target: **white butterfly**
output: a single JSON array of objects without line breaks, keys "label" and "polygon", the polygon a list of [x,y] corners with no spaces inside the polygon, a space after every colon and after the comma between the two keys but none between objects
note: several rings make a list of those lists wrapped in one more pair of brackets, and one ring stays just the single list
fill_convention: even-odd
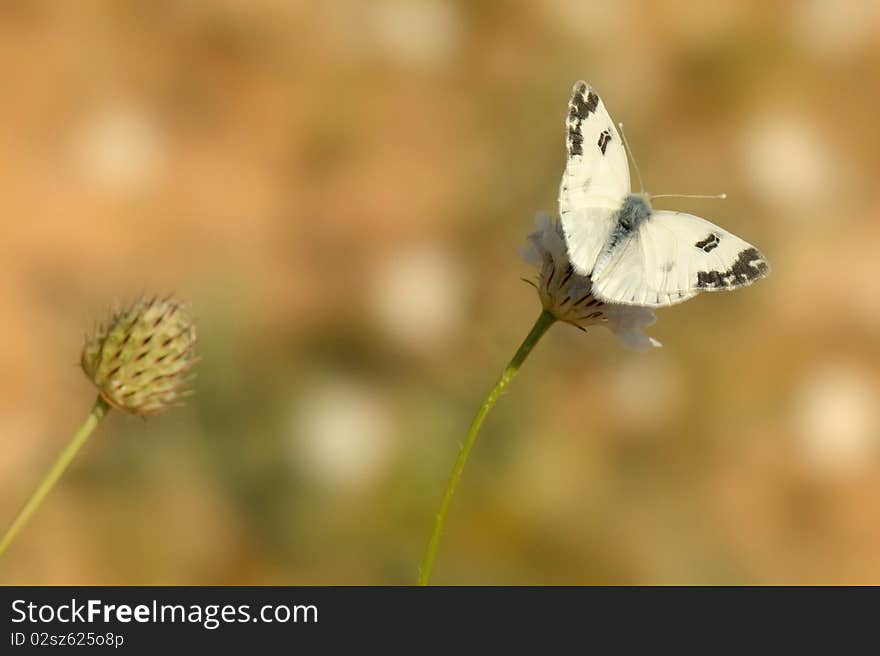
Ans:
[{"label": "white butterfly", "polygon": [[580,81],[574,85],[566,119],[568,157],[559,192],[560,215],[570,259],[576,272],[591,277],[594,296],[611,303],[655,307],[673,305],[704,291],[730,290],[751,284],[769,273],[769,266],[763,255],[752,245],[708,221],[690,214],[652,209],[649,194],[631,192],[628,162],[624,145],[602,101],[587,83]]}]

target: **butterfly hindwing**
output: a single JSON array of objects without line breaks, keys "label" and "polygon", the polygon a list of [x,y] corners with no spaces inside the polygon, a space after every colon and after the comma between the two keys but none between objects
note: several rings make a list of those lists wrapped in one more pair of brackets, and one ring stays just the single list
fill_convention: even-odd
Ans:
[{"label": "butterfly hindwing", "polygon": [[597,256],[614,224],[614,214],[630,190],[629,170],[625,150],[617,130],[601,99],[587,83],[581,81],[574,84],[566,118],[566,138],[567,160],[559,191],[560,217],[569,248],[569,257],[576,271],[585,275],[591,272]]}]

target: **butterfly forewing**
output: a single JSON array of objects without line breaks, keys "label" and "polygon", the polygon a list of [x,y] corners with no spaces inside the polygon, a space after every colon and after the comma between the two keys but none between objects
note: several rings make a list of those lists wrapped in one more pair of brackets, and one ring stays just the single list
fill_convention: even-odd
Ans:
[{"label": "butterfly forewing", "polygon": [[597,256],[614,224],[616,211],[624,198],[630,191],[630,178],[625,150],[617,130],[600,98],[587,83],[581,81],[574,84],[565,121],[567,160],[559,191],[560,216],[569,249],[570,260],[578,272],[585,275],[591,272]]},{"label": "butterfly forewing", "polygon": [[593,280],[593,293],[608,302],[656,307],[677,304],[703,291],[730,290],[749,285],[769,273],[769,266],[763,256],[754,246],[714,224],[699,217],[683,213],[667,211],[653,211],[651,215],[619,250],[619,254]]}]

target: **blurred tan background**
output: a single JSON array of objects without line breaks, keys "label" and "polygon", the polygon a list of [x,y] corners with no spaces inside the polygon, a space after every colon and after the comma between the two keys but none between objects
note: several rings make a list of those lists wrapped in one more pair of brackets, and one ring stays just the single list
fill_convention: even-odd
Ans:
[{"label": "blurred tan background", "polygon": [[759,245],[774,266],[770,279],[735,294],[706,295],[660,314],[651,332],[665,347],[644,355],[623,350],[608,331],[553,327],[486,424],[454,504],[435,574],[435,583],[590,584],[880,583],[880,223],[877,179],[880,172],[880,4],[869,0],[789,2],[380,1],[9,1],[0,4],[0,223],[0,524],[6,525],[89,408],[95,393],[76,365],[84,331],[113,303],[144,293],[172,291],[194,303],[201,335],[198,393],[186,408],[147,422],[112,412],[0,564],[0,582],[42,584],[412,584],[445,480],[472,413],[540,311],[535,293],[518,279],[532,273],[516,254],[538,209],[553,211],[563,162],[563,116],[572,81],[590,80],[627,131],[650,192],[728,193],[729,201],[658,200],[660,206],[702,214]]}]

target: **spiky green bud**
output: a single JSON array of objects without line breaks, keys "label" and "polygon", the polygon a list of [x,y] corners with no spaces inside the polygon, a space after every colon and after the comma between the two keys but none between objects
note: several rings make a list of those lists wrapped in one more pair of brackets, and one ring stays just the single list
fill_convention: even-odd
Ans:
[{"label": "spiky green bud", "polygon": [[112,406],[137,415],[151,415],[161,413],[190,393],[189,385],[193,377],[191,369],[196,360],[194,353],[196,329],[187,306],[169,296],[164,298],[138,299],[127,309],[115,312],[108,322],[98,327],[94,334],[87,336],[81,359],[82,369],[98,388],[101,396]]}]

